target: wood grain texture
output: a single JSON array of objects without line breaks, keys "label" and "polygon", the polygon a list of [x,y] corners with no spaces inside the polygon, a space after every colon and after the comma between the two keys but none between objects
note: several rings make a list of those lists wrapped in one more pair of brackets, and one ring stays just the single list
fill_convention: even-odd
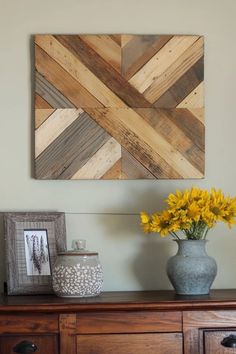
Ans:
[{"label": "wood grain texture", "polygon": [[[82,334],[88,333],[92,334],[105,333],[132,333],[155,332],[182,332],[182,317],[181,312],[171,312],[142,312],[138,312],[131,312],[127,313],[123,312],[117,312],[115,315],[111,313],[100,312],[95,314],[90,314],[88,313],[84,314],[80,314],[77,319],[77,333]],[[124,323],[124,318],[126,319]]]},{"label": "wood grain texture", "polygon": [[233,330],[214,330],[210,330],[204,331],[203,336],[204,339],[203,343],[203,349],[205,354],[211,354],[209,353],[220,354],[230,354],[235,352],[235,348],[228,348],[221,345],[222,340],[226,337],[227,337],[231,335],[236,335],[236,328]]},{"label": "wood grain texture", "polygon": [[112,353],[127,354],[144,354],[142,353],[151,354],[182,354],[182,334],[178,333],[164,333],[160,334],[152,333],[147,334],[118,334],[104,335],[81,335],[77,336],[78,353],[89,354],[108,354]]},{"label": "wood grain texture", "polygon": [[118,109],[107,108],[103,109],[86,109],[87,112],[107,131],[124,147],[132,154],[133,153],[138,161],[140,161],[151,173],[160,178],[164,175],[172,174],[173,178],[177,178],[177,176],[184,178],[200,178],[202,174],[169,143],[164,139],[160,133],[155,131],[145,120],[132,109]]},{"label": "wood grain texture", "polygon": [[[35,164],[36,178],[45,179],[168,179],[203,178],[205,150],[204,145],[204,117],[203,82],[204,78],[203,37],[198,36],[168,35],[121,35],[35,35],[36,98],[35,103]],[[92,120],[98,132],[91,135],[93,129],[67,117],[68,109],[80,109],[84,111],[83,119]],[[106,142],[112,138],[120,145],[121,157],[114,153],[113,145]],[[50,109],[57,109],[51,113]]]},{"label": "wood grain texture", "polygon": [[205,354],[212,353],[204,350],[203,340],[202,335],[201,329],[208,330],[214,330],[232,327],[230,328],[236,327],[236,311],[234,310],[232,311],[187,311],[183,313],[183,326],[185,342],[184,343],[184,349],[186,353],[193,354]]},{"label": "wood grain texture", "polygon": [[72,314],[61,314],[59,317],[60,340],[60,353],[63,354],[68,354],[77,353],[76,346],[76,335],[75,337],[76,329],[76,314],[70,313]]},{"label": "wood grain texture", "polygon": [[98,297],[88,298],[61,298],[52,295],[22,296],[5,296],[0,293],[0,315],[8,314],[12,312],[19,314],[23,312],[26,314],[55,313],[70,313],[79,312],[84,313],[93,311],[96,312],[107,312],[112,311],[115,313],[121,311],[129,312],[138,311],[166,311],[175,312],[184,311],[185,320],[188,311],[195,313],[208,311],[212,312],[225,310],[229,314],[236,309],[236,289],[220,289],[216,290],[212,289],[209,295],[203,296],[176,296],[174,292],[170,290],[152,291],[130,291],[102,292]]},{"label": "wood grain texture", "polygon": [[16,316],[16,315],[9,314],[7,315],[0,315],[0,333],[3,334],[26,333],[34,333],[36,327],[37,329],[37,333],[58,333],[59,329],[58,327],[57,316],[56,314],[39,315],[36,317],[30,314],[26,315],[20,315]]},{"label": "wood grain texture", "polygon": [[[35,74],[35,90],[37,94],[41,97],[42,102],[42,98],[49,106],[49,107],[58,108],[74,108],[75,106],[58,90],[51,84],[41,75],[37,72]],[[45,108],[45,104],[44,106],[36,107],[39,108]]]},{"label": "wood grain texture", "polygon": [[58,337],[55,335],[49,335],[46,334],[42,335],[24,335],[0,336],[0,353],[3,354],[15,354],[15,351],[13,349],[16,345],[24,341],[28,341],[34,344],[37,348],[37,354],[57,354],[59,353],[58,342]]},{"label": "wood grain texture", "polygon": [[82,166],[86,164],[89,159],[112,137],[92,119],[87,113],[82,113],[78,118],[63,131],[36,159],[36,173],[38,178],[51,179],[70,179]]},{"label": "wood grain texture", "polygon": [[114,138],[110,138],[88,161],[88,162],[79,169],[72,177],[72,179],[100,179],[102,176],[104,180],[105,173],[111,169],[121,157],[121,146]]}]

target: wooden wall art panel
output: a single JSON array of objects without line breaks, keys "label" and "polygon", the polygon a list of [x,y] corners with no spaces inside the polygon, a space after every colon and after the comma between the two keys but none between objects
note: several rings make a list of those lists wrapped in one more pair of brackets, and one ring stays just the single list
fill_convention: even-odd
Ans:
[{"label": "wooden wall art panel", "polygon": [[204,71],[204,41],[202,36],[166,35],[36,35],[35,40],[35,172],[37,179],[173,179],[204,178],[204,93],[203,89]]}]

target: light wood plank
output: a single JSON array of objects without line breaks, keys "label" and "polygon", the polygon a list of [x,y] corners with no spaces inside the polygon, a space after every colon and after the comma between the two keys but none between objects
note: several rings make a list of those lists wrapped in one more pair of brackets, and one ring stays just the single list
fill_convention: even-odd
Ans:
[{"label": "light wood plank", "polygon": [[122,49],[122,75],[128,80],[139,70],[174,36],[166,35],[135,35]]},{"label": "light wood plank", "polygon": [[[87,112],[105,129],[123,146],[129,149],[136,149],[135,157],[141,162],[140,160],[146,156],[157,166],[164,162],[164,164],[171,166],[173,175],[175,176],[174,171],[179,175],[185,178],[201,178],[203,175],[170,144],[141,117],[131,109],[123,109],[108,108],[104,109],[86,109]],[[149,169],[155,176],[155,166],[153,171],[151,171],[149,165]],[[145,167],[147,167],[145,163],[143,163]],[[148,164],[152,166],[152,163]]]},{"label": "light wood plank", "polygon": [[35,45],[35,52],[36,68],[40,74],[46,78],[51,84],[65,96],[67,97],[69,101],[73,103],[77,108],[90,107],[103,107],[103,105],[94,97],[76,80],[72,77],[56,62],[44,51],[37,45]]},{"label": "light wood plank", "polygon": [[89,70],[76,56],[59,42],[54,36],[50,35],[39,35],[35,37],[35,42],[52,58],[61,66],[74,78],[87,90],[99,101],[106,107],[126,107],[125,103],[111,90]]},{"label": "light wood plank", "polygon": [[79,115],[83,113],[83,109],[57,109],[35,132],[35,157],[37,158],[56,138],[70,125],[79,117]]},{"label": "light wood plank", "polygon": [[156,77],[151,85],[145,90],[144,95],[151,103],[155,102],[159,98],[183,75],[203,56],[203,48],[204,42],[201,36],[194,44],[184,51],[184,53],[180,56],[160,75]]},{"label": "light wood plank", "polygon": [[35,109],[35,129],[37,129],[51,114],[56,110],[52,109]]},{"label": "light wood plank", "polygon": [[121,38],[121,46],[123,47],[128,43],[134,38],[134,35],[122,35]]},{"label": "light wood plank", "polygon": [[37,177],[41,179],[70,179],[95,153],[99,149],[100,149],[111,136],[98,125],[94,120],[89,117],[87,113],[82,113],[79,118],[78,118],[53,141],[36,159],[36,169]]},{"label": "light wood plank", "polygon": [[73,175],[71,179],[100,179],[107,171],[111,169],[114,164],[121,158],[121,147],[114,138],[110,138],[88,161],[85,165],[84,165]]},{"label": "light wood plank", "polygon": [[204,108],[188,108],[189,111],[203,124],[205,123],[204,110]]},{"label": "light wood plank", "polygon": [[151,107],[151,104],[123,77],[105,61],[91,48],[83,41],[77,36],[70,36],[62,35],[60,36],[55,36],[57,40],[61,43],[70,51],[83,62],[84,65],[91,71],[124,102],[129,106],[134,107]]},{"label": "light wood plank", "polygon": [[197,36],[175,36],[167,42],[165,46],[160,49],[155,56],[138,71],[129,81],[138,91],[142,93],[146,91],[153,83],[156,79],[162,75],[182,54],[196,42],[199,37]]},{"label": "light wood plank", "polygon": [[111,39],[109,35],[81,35],[80,38],[85,42],[94,50],[108,63],[118,72],[120,73],[121,69],[121,48],[116,42]]},{"label": "light wood plank", "polygon": [[192,109],[196,108],[200,108],[204,107],[204,86],[203,82],[202,82],[176,107],[179,108],[188,108]]}]

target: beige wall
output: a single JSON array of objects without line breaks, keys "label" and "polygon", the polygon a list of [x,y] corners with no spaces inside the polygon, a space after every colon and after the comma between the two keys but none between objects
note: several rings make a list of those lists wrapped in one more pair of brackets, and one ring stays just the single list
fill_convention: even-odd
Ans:
[{"label": "beige wall", "polygon": [[[226,192],[236,196],[236,144],[235,140],[236,122],[235,110],[236,54],[235,38],[236,30],[235,20],[236,0],[93,0],[0,0],[0,125],[0,211],[44,211],[57,210],[66,212],[68,240],[79,237],[88,239],[89,248],[100,252],[105,274],[104,290],[121,290],[171,288],[165,273],[165,263],[170,254],[175,253],[175,245],[169,238],[164,240],[156,236],[143,236],[139,229],[137,213],[141,210],[153,211],[162,205],[162,201],[170,191],[194,184],[201,187],[220,187]],[[31,35],[37,33],[110,33],[199,34],[205,36],[205,62],[206,142],[206,179],[199,181],[38,181],[31,178],[32,161],[32,99],[31,95],[32,83]],[[236,228],[230,232],[224,226],[220,226],[209,234],[208,254],[214,255],[218,263],[219,271],[213,287],[236,287]],[[1,284],[3,277],[4,252],[1,247],[3,236],[1,231],[0,257],[1,267]]]}]

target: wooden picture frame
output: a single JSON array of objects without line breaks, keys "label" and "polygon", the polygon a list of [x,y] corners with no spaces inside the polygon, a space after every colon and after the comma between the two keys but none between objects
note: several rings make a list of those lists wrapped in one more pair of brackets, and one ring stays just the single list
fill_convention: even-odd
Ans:
[{"label": "wooden picture frame", "polygon": [[65,214],[60,212],[17,212],[15,213],[4,213],[4,228],[6,252],[6,267],[7,289],[8,296],[9,295],[42,294],[48,294],[53,293],[52,286],[52,279],[51,275],[40,275],[40,270],[37,275],[27,274],[25,237],[25,231],[30,231],[29,235],[33,235],[32,231],[35,231],[35,241],[31,260],[34,261],[35,254],[41,254],[40,243],[40,236],[39,231],[42,230],[42,234],[46,232],[47,236],[48,248],[47,262],[50,262],[49,269],[52,269],[54,263],[58,252],[65,251],[66,249],[66,239]]}]

